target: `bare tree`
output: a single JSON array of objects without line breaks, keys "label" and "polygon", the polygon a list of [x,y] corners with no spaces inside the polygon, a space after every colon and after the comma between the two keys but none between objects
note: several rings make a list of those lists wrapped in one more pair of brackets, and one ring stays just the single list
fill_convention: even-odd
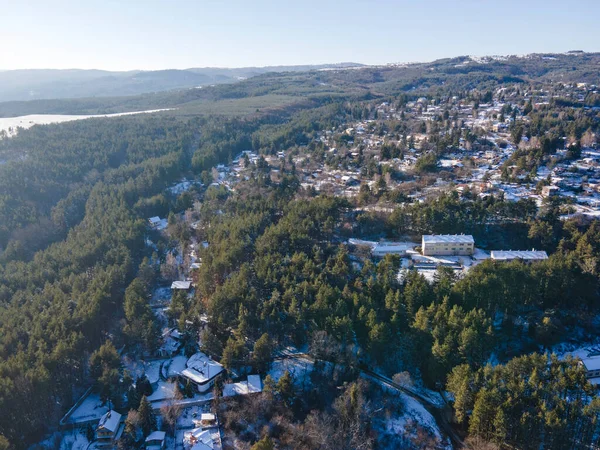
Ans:
[{"label": "bare tree", "polygon": [[176,257],[172,253],[168,253],[165,259],[165,263],[161,264],[160,270],[162,277],[168,280],[174,280],[178,279],[179,273],[178,267],[179,265]]},{"label": "bare tree", "polygon": [[470,450],[498,450],[501,448],[497,444],[491,443],[486,441],[479,437],[469,437],[465,442],[466,448]]},{"label": "bare tree", "polygon": [[407,388],[412,388],[414,385],[412,378],[409,372],[405,371],[404,371],[394,375],[392,378],[394,382],[395,383]]},{"label": "bare tree", "polygon": [[163,424],[165,424],[172,435],[175,435],[177,421],[181,415],[182,409],[180,401],[184,398],[178,387],[178,385],[176,385],[174,396],[166,401],[166,403],[162,406],[160,410],[163,421]]}]

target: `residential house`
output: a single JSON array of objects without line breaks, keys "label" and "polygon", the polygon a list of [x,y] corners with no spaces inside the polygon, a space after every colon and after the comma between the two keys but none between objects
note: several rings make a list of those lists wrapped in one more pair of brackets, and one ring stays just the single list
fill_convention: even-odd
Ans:
[{"label": "residential house", "polygon": [[206,355],[202,352],[198,352],[190,357],[186,363],[186,368],[181,372],[181,376],[193,383],[201,394],[210,390],[214,384],[215,379],[224,371],[223,366]]},{"label": "residential house", "polygon": [[580,363],[585,369],[587,378],[596,378],[600,377],[600,354],[592,354],[594,355],[589,355],[585,358],[581,358]]},{"label": "residential house", "polygon": [[168,223],[167,219],[162,219],[157,216],[155,216],[148,219],[148,224],[149,222],[150,227],[156,230],[161,230],[165,229],[168,225]]},{"label": "residential house", "polygon": [[158,351],[159,355],[163,357],[171,357],[176,354],[179,350],[181,345],[181,333],[175,328],[168,328],[163,331],[162,338],[162,343]]},{"label": "residential house", "polygon": [[171,287],[172,290],[182,290],[189,291],[191,288],[191,281],[187,280],[189,281],[173,281]]},{"label": "residential house", "polygon": [[548,197],[557,196],[559,193],[559,187],[555,186],[543,186],[542,189],[542,194],[541,192],[542,197]]},{"label": "residential house", "polygon": [[165,450],[166,434],[164,431],[155,431],[148,435],[145,441],[145,446],[146,450]]},{"label": "residential house", "polygon": [[237,382],[238,383],[225,384],[223,388],[223,397],[230,397],[240,395],[246,395],[254,393],[258,393],[262,392],[262,384],[261,379],[259,375],[248,375],[247,381]]},{"label": "residential house", "polygon": [[200,428],[196,428],[189,431],[184,432],[183,445],[185,450],[213,450],[214,444],[211,431]]},{"label": "residential house", "polygon": [[115,411],[110,410],[102,416],[96,430],[96,448],[104,448],[109,449],[114,448],[124,429],[124,424],[121,423],[121,415]]}]

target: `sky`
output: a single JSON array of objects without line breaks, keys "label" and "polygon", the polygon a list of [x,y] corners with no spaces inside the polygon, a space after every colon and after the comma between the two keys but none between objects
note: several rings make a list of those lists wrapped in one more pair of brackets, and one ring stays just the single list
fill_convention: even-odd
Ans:
[{"label": "sky", "polygon": [[0,0],[0,70],[35,68],[65,69],[70,68],[117,70],[149,70],[198,67],[235,67],[353,62],[368,64],[427,61],[462,55],[500,55],[542,52],[563,52],[571,50],[600,51],[600,0],[345,0],[119,0]]}]

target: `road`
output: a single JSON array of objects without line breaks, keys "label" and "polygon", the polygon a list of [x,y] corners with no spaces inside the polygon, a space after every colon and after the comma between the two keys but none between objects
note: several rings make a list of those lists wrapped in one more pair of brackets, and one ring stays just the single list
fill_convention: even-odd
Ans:
[{"label": "road", "polygon": [[[419,393],[396,383],[392,380],[369,369],[360,369],[360,375],[377,383],[399,391],[411,397],[421,404],[434,418],[440,430],[448,436],[454,449],[459,449],[464,447],[464,443],[458,434],[454,429],[448,417],[452,415],[449,405],[441,407]],[[314,362],[314,358],[307,354],[303,353],[296,353],[285,350],[278,353],[281,360],[286,358],[297,359],[306,359]]]}]

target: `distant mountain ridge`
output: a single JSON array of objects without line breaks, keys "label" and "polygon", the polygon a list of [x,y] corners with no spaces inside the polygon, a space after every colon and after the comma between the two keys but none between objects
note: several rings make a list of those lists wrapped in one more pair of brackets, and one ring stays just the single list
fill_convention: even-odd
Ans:
[{"label": "distant mountain ridge", "polygon": [[[160,109],[171,109],[180,115],[193,114],[222,114],[242,110],[246,112],[306,101],[330,101],[334,99],[384,97],[402,92],[411,97],[427,96],[434,92],[448,95],[474,89],[489,90],[505,84],[517,83],[532,84],[549,82],[572,83],[585,83],[591,86],[600,86],[600,53],[569,52],[484,57],[462,56],[421,63],[405,63],[378,65],[362,65],[350,63],[314,66],[281,66],[262,68],[223,69],[215,68],[178,70],[118,72],[97,71],[24,71],[0,72],[0,117],[15,117],[30,114],[107,114]],[[52,85],[54,93],[63,92],[61,98],[33,98],[32,93],[27,100],[3,101],[2,89],[7,90],[8,83],[3,83],[3,75],[14,84],[19,84],[27,93],[36,85]],[[54,77],[50,83],[47,72]]]},{"label": "distant mountain ridge", "polygon": [[335,64],[234,68],[207,68],[173,69],[149,71],[136,70],[119,72],[115,71],[75,69],[60,70],[56,69],[29,69],[0,71],[0,102],[51,99],[128,96],[156,92],[234,82],[271,72],[303,72],[324,69],[341,69],[349,67],[364,67],[360,63],[339,63]]}]

